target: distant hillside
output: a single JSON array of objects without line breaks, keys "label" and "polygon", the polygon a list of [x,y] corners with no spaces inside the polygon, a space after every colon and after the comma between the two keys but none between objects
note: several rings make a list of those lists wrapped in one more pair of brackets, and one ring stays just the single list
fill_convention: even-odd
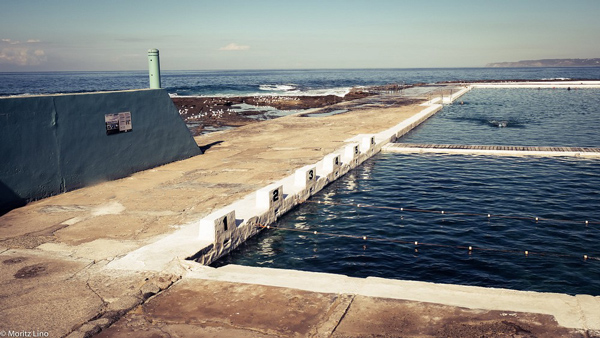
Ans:
[{"label": "distant hillside", "polygon": [[553,59],[531,60],[524,60],[516,62],[508,62],[488,63],[485,67],[600,67],[600,58],[594,58],[590,59]]}]

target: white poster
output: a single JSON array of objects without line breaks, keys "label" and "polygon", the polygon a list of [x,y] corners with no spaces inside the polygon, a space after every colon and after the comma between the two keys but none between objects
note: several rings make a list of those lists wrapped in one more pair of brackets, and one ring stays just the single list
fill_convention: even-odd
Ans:
[{"label": "white poster", "polygon": [[119,131],[122,132],[127,132],[132,130],[131,112],[122,112],[118,114],[119,116]]}]

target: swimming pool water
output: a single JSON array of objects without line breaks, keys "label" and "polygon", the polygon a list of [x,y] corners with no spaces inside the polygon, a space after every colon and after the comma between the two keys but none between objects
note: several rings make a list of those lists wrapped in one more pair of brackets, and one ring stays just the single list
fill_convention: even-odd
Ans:
[{"label": "swimming pool water", "polygon": [[576,90],[556,89],[522,89],[474,89],[450,105],[446,106],[431,119],[400,139],[399,142],[445,144],[492,145],[531,146],[600,147],[600,91],[596,89],[580,89]]},{"label": "swimming pool water", "polygon": [[[307,234],[280,230],[270,230],[249,241],[234,253],[220,261],[218,265],[230,263],[336,273],[360,277],[374,276],[400,279],[529,290],[600,295],[600,260],[583,260],[583,255],[600,257],[600,226],[596,224],[585,225],[585,221],[600,221],[596,214],[600,204],[600,162],[573,159],[501,158],[483,158],[437,155],[410,155],[382,154],[367,162],[320,192],[311,200],[329,203],[374,205],[382,207],[426,209],[439,211],[536,217],[579,221],[575,222],[521,220],[479,216],[462,216],[310,203],[302,205],[282,217],[275,225],[282,228],[310,230]],[[376,241],[371,239],[384,239],[445,245],[450,247],[416,246],[388,241]],[[343,235],[367,236],[368,240],[310,234],[314,231]],[[482,251],[478,249],[510,250],[512,252]],[[457,246],[476,248],[471,253]]]},{"label": "swimming pool water", "polygon": [[[373,276],[399,279],[537,291],[600,295],[600,241],[600,161],[574,158],[497,157],[446,155],[416,155],[378,154],[284,216],[276,224],[279,229],[265,231],[214,265],[237,264],[337,273],[359,277]],[[449,106],[407,136],[410,142],[529,145],[596,146],[600,144],[596,130],[600,106],[593,106],[595,91],[579,91],[583,99],[575,105],[559,99],[574,93],[518,89],[496,92],[492,90],[475,90],[463,97],[464,103]],[[518,109],[510,107],[509,95],[516,95]],[[439,211],[435,213],[401,211],[405,208]],[[493,126],[492,119],[508,121],[505,127]],[[525,217],[517,218],[486,217],[487,214]],[[520,101],[539,99],[542,95],[546,104]],[[478,215],[451,215],[447,212],[469,213]],[[387,208],[356,207],[360,204]],[[500,104],[494,93],[507,102]],[[535,217],[549,220],[535,221]]]}]

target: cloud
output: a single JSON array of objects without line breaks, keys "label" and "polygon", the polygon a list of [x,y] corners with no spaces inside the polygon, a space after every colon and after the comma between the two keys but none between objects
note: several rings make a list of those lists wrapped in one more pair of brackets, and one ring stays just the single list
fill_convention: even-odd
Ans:
[{"label": "cloud", "polygon": [[246,50],[250,49],[250,46],[240,45],[239,45],[235,43],[231,43],[226,46],[219,48],[219,50],[224,51],[237,51]]},{"label": "cloud", "polygon": [[20,66],[37,66],[47,62],[47,57],[45,52],[43,49],[31,46],[31,44],[42,42],[40,40],[32,39],[23,42],[6,38],[0,39],[0,63],[9,64]]},{"label": "cloud", "polygon": [[14,45],[15,44],[20,44],[20,41],[14,41],[10,39],[4,38],[0,40],[3,41],[1,42],[8,44]]}]

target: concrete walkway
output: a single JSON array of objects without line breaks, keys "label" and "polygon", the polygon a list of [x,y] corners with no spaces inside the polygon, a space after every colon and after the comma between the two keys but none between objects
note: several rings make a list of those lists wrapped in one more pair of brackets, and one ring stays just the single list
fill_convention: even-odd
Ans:
[{"label": "concrete walkway", "polygon": [[[159,268],[146,266],[114,269],[107,267],[131,253],[176,233],[211,213],[271,183],[292,174],[299,168],[314,163],[344,145],[344,141],[357,135],[378,133],[409,119],[425,108],[421,106],[393,104],[393,95],[387,95],[378,107],[370,97],[366,108],[358,104],[347,113],[324,117],[290,116],[195,138],[206,154],[135,174],[123,179],[99,184],[32,203],[0,216],[0,335],[27,332],[50,337],[84,337],[97,333],[118,336],[122,331],[130,336],[305,336],[309,335],[368,336],[380,330],[386,335],[413,335],[410,330],[425,329],[417,319],[431,313],[431,318],[444,317],[457,327],[445,326],[438,331],[422,331],[424,335],[460,336],[462,319],[482,312],[449,307],[435,315],[439,305],[423,306],[419,303],[374,298],[353,291],[301,290],[292,285],[270,286],[256,282],[251,286],[208,276],[216,271],[185,260],[185,256],[173,255]],[[558,322],[570,329],[600,330],[600,320],[587,314],[588,308],[600,311],[598,297],[577,298],[574,315],[582,318],[578,323]],[[553,325],[550,317],[531,315],[530,322],[498,324],[489,332],[541,332],[533,328],[538,323]],[[552,300],[559,295],[548,294],[539,302],[553,305]],[[482,302],[466,303],[452,305],[477,309]],[[365,313],[371,310],[373,315],[382,319],[378,327]],[[384,292],[375,297],[386,297],[388,288],[380,284],[375,287]],[[247,317],[238,322],[231,317],[243,312]],[[399,331],[398,320],[407,324],[406,331]],[[249,288],[258,290],[254,299],[246,292]],[[412,291],[407,291],[398,298],[410,299]],[[511,312],[502,312],[494,315],[512,318]],[[438,300],[433,293],[431,299],[421,301],[434,303]],[[280,318],[281,322],[270,319],[266,312]],[[323,283],[335,283],[335,279],[323,279]],[[481,289],[480,297],[487,297],[485,289]],[[487,330],[480,320],[479,329]],[[377,308],[388,309],[382,314]]]},{"label": "concrete walkway", "polygon": [[102,332],[98,337],[375,337],[592,337],[593,333],[563,327],[583,324],[579,322],[584,313],[592,320],[598,320],[596,309],[591,307],[581,312],[580,303],[585,304],[587,298],[496,289],[478,288],[373,278],[352,278],[340,275],[237,266],[230,265],[220,268],[195,268],[182,281],[128,314],[108,329]]}]

